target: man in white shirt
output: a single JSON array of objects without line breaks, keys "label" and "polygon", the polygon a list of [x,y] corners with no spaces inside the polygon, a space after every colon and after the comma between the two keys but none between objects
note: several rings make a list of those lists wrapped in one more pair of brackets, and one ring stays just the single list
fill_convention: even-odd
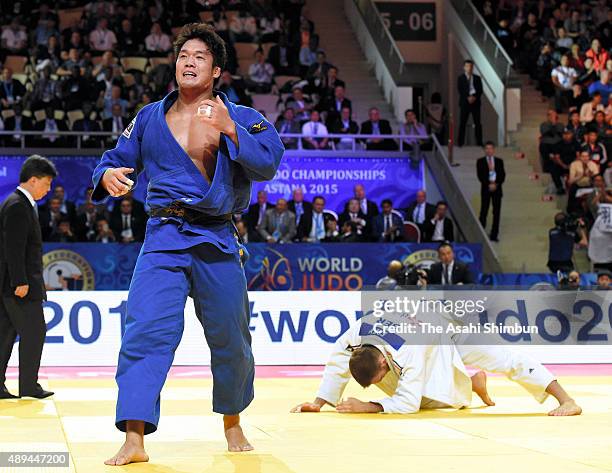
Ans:
[{"label": "man in white shirt", "polygon": [[552,82],[555,87],[555,106],[557,113],[562,113],[563,109],[563,99],[571,96],[573,85],[578,75],[576,70],[569,66],[569,56],[563,55],[561,58],[561,64],[552,70],[551,75]]},{"label": "man in white shirt", "polygon": [[[487,405],[494,405],[486,390],[486,378],[483,374],[471,380],[463,363],[483,370],[504,374],[527,390],[541,404],[552,394],[559,402],[560,406],[549,412],[549,416],[565,416],[578,415],[583,411],[543,365],[527,356],[500,346],[485,346],[461,344],[456,345],[444,335],[432,336],[428,344],[410,344],[395,335],[393,345],[386,341],[380,329],[361,318],[340,337],[336,342],[324,371],[323,378],[315,400],[311,403],[306,402],[293,408],[291,412],[318,412],[327,403],[342,413],[393,413],[406,414],[418,412],[420,408],[436,408],[445,407],[462,408],[470,405],[472,388]],[[354,398],[342,399],[342,393],[352,376],[364,388],[375,383],[388,397],[376,401],[364,402]]]},{"label": "man in white shirt", "polygon": [[310,116],[310,121],[306,122],[302,127],[302,134],[310,137],[302,139],[302,144],[305,149],[327,149],[328,140],[327,136],[328,132],[327,128],[324,124],[320,122],[320,116],[318,111],[312,109]]},{"label": "man in white shirt", "polygon": [[20,25],[18,17],[13,17],[9,26],[4,29],[0,38],[0,44],[2,48],[8,50],[10,54],[16,54],[21,53],[27,50],[27,35]]},{"label": "man in white shirt", "polygon": [[94,50],[99,51],[109,51],[114,49],[117,43],[117,39],[113,31],[108,29],[108,20],[105,18],[100,18],[96,29],[91,32],[89,36],[90,47]]},{"label": "man in white shirt", "polygon": [[269,93],[272,86],[274,75],[274,67],[268,62],[266,62],[263,50],[257,49],[255,53],[255,58],[256,62],[250,65],[249,70],[249,79],[246,81],[248,89],[257,93]]},{"label": "man in white shirt", "polygon": [[172,46],[168,35],[162,32],[161,26],[158,22],[152,23],[152,26],[149,35],[145,38],[145,42],[146,50],[153,53],[160,53],[164,55],[170,50]]}]

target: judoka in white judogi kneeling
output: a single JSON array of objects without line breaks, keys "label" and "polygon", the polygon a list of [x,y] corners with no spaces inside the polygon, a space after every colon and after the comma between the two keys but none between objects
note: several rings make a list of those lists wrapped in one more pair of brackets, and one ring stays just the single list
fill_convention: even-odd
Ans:
[{"label": "judoka in white judogi kneeling", "polygon": [[[487,394],[486,385],[486,375],[482,371],[470,378],[465,365],[491,372],[504,374],[510,379],[520,384],[541,404],[549,395],[553,395],[561,404],[548,414],[555,416],[580,415],[581,409],[554,378],[553,374],[541,364],[530,357],[513,350],[499,346],[469,345],[455,345],[450,338],[444,339],[445,335],[439,335],[439,340],[433,339],[426,345],[413,345],[405,343],[395,343],[391,345],[380,337],[380,344],[365,344],[363,338],[370,342],[374,333],[360,319],[337,340],[325,369],[320,387],[314,402],[303,403],[293,408],[291,412],[317,412],[327,403],[342,413],[399,413],[406,414],[418,412],[421,408],[468,407],[471,402],[471,391],[476,392],[487,405],[494,405]],[[351,376],[364,388],[376,384],[388,397],[366,403],[352,397],[341,401],[342,394]]]}]

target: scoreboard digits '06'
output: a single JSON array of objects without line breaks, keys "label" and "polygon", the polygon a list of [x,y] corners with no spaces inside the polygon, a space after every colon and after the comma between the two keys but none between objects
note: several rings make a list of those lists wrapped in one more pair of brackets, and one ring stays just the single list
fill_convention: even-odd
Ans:
[{"label": "scoreboard digits '06'", "polygon": [[436,41],[436,3],[387,2],[376,2],[376,6],[380,13],[386,27],[395,41]]}]

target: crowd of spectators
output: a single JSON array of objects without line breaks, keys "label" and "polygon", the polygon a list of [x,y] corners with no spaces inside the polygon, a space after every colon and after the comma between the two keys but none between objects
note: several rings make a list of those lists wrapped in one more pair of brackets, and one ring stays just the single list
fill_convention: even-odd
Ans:
[{"label": "crowd of spectators", "polygon": [[[448,205],[443,200],[434,205],[427,202],[425,190],[417,192],[415,201],[404,209],[394,209],[392,201],[384,198],[379,204],[366,198],[364,185],[359,184],[354,187],[354,196],[347,200],[344,211],[339,214],[325,208],[325,197],[315,196],[312,202],[305,200],[302,188],[298,187],[293,191],[291,200],[279,199],[274,203],[269,202],[265,191],[260,191],[257,196],[257,202],[252,204],[245,213],[234,215],[234,223],[244,242],[290,243],[295,242],[397,242],[406,241],[439,242],[454,240],[454,224],[448,213]],[[103,204],[95,204],[91,201],[92,189],[88,189],[84,202],[78,205],[67,197],[63,185],[57,184],[44,204],[39,205],[38,212],[43,241],[68,243],[72,242],[127,243],[143,241],[148,217],[142,203],[129,194],[112,202],[110,207]],[[407,233],[405,227],[407,221],[415,233]]]},{"label": "crowd of spectators", "polygon": [[[235,103],[254,106],[253,95],[274,93],[275,105],[263,111],[280,131],[287,133],[307,133],[313,136],[306,140],[284,138],[287,148],[325,149],[330,147],[342,149],[353,148],[352,139],[327,139],[327,133],[392,134],[392,127],[374,107],[369,111],[368,119],[359,125],[352,120],[352,102],[346,95],[347,85],[321,48],[314,24],[303,11],[304,0],[207,0],[174,2],[159,0],[143,2],[60,0],[55,3],[19,1],[0,11],[0,62],[3,68],[0,83],[0,130],[15,131],[38,130],[40,135],[26,138],[26,146],[55,147],[70,147],[78,143],[76,139],[57,135],[58,131],[105,131],[113,134],[106,140],[86,135],[81,146],[93,148],[110,147],[129,121],[143,106],[162,97],[175,88],[172,40],[182,25],[196,21],[209,22],[227,43],[228,62],[217,85]],[[406,112],[407,119],[400,132],[410,131],[423,136],[423,140],[414,139],[406,146],[420,153],[421,145],[427,141],[427,128],[443,137],[447,115],[437,93],[423,112],[425,124],[418,123],[412,110]],[[398,150],[398,140],[373,138],[358,142],[357,147],[377,150]],[[0,139],[5,146],[20,146],[21,135],[17,133]]]}]

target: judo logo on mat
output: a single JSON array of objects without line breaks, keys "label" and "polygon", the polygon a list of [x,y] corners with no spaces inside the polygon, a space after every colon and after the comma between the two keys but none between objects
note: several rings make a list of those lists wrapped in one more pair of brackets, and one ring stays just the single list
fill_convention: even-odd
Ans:
[{"label": "judo logo on mat", "polygon": [[402,263],[407,266],[410,265],[420,268],[427,269],[433,264],[439,261],[437,250],[427,249],[413,252],[402,259]]},{"label": "judo logo on mat", "polygon": [[122,135],[127,138],[129,139],[133,130],[135,124],[136,118],[136,116],[129,124],[123,132]]},{"label": "judo logo on mat", "polygon": [[94,272],[87,260],[77,253],[69,250],[60,249],[51,251],[43,255],[43,276],[46,290],[93,290],[95,286],[95,281]]}]

